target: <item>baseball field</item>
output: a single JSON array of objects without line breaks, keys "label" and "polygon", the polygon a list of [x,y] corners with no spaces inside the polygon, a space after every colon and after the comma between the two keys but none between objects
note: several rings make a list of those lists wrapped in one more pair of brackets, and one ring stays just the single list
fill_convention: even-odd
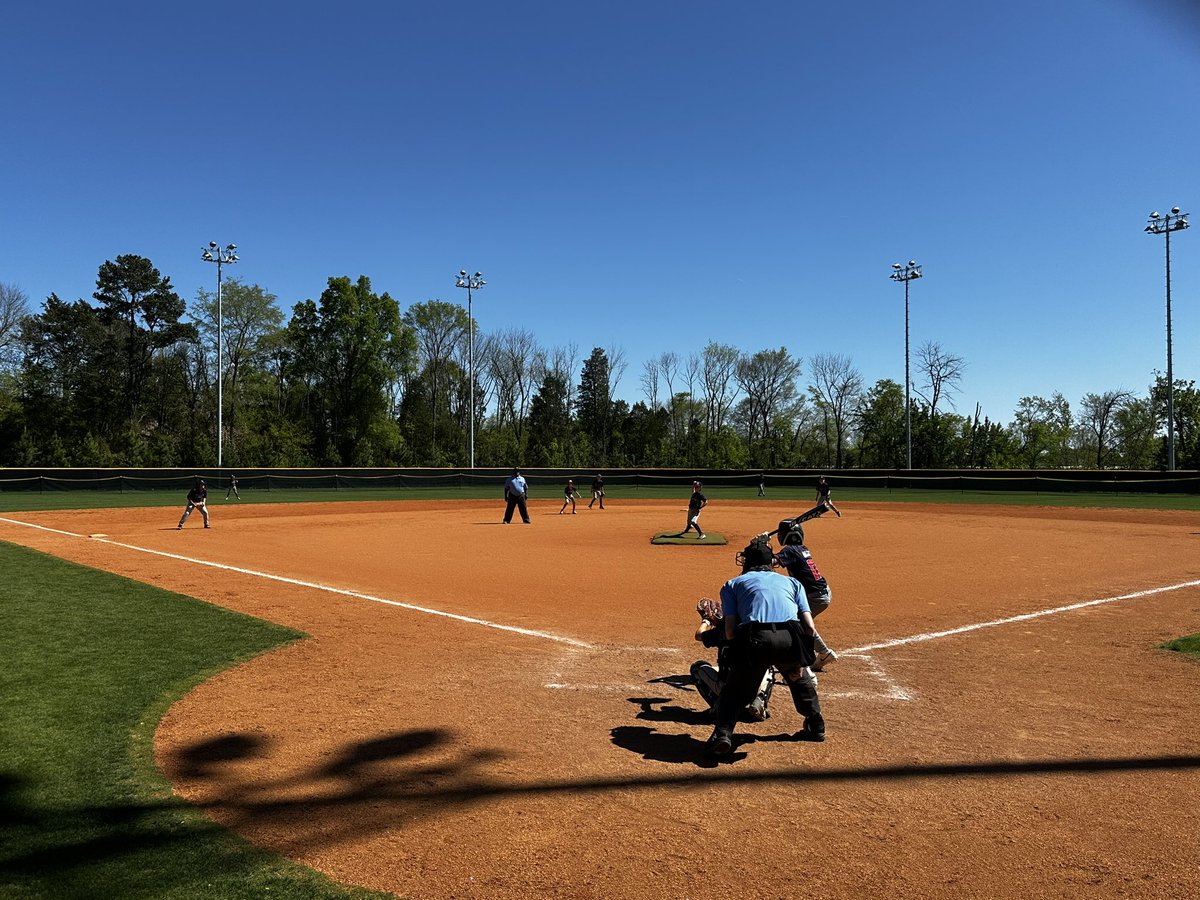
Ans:
[{"label": "baseball field", "polygon": [[651,546],[652,534],[683,527],[685,501],[644,499],[558,516],[561,499],[532,501],[532,524],[501,525],[502,505],[485,501],[211,504],[213,527],[176,529],[178,508],[13,512],[0,517],[0,539],[161,587],[306,633],[302,639],[215,675],[170,707],[154,734],[154,759],[177,793],[250,842],[348,883],[415,898],[612,897],[1194,897],[1200,889],[1200,731],[1200,663],[1159,645],[1200,629],[1200,515],[1193,511],[842,502],[843,519],[828,515],[806,525],[807,543],[833,590],[833,603],[817,624],[840,656],[819,678],[829,740],[819,745],[792,739],[801,724],[784,689],[776,692],[769,721],[740,726],[734,756],[717,764],[702,748],[712,725],[687,676],[689,664],[710,654],[694,641],[695,603],[737,573],[732,556],[751,537],[807,505],[724,500],[703,511],[704,531],[728,538],[726,546]]}]

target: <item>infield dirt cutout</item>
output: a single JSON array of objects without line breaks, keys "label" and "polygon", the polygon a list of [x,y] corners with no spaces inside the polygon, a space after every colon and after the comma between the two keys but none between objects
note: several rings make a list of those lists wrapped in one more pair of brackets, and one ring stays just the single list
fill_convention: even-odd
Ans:
[{"label": "infield dirt cutout", "polygon": [[728,547],[654,546],[647,538],[684,520],[684,502],[612,500],[604,509],[557,517],[557,500],[532,502],[533,525],[501,525],[502,506],[483,502],[212,505],[212,528],[175,529],[177,509],[15,513],[0,519],[0,537],[299,629],[311,637],[212,678],[172,707],[156,734],[156,759],[179,793],[249,840],[348,882],[419,898],[599,897],[1195,897],[1200,885],[1200,737],[1197,729],[1200,665],[1156,646],[1200,626],[1200,515],[1176,512],[851,503],[806,527],[807,542],[833,589],[833,604],[817,622],[830,645],[846,653],[819,678],[829,741],[817,745],[791,740],[801,723],[785,690],[776,691],[769,722],[740,726],[734,760],[717,765],[701,748],[712,727],[686,676],[690,662],[708,655],[693,639],[696,602],[735,574],[733,552],[798,508],[768,501],[711,503],[704,525],[729,537]]}]

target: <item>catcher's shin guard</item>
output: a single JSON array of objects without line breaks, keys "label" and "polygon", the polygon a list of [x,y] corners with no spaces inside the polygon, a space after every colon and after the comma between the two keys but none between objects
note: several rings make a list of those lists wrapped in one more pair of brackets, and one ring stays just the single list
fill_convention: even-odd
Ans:
[{"label": "catcher's shin guard", "polygon": [[707,662],[703,661],[693,663],[690,670],[693,682],[697,691],[710,707],[715,706],[721,690],[720,677],[717,669]]}]

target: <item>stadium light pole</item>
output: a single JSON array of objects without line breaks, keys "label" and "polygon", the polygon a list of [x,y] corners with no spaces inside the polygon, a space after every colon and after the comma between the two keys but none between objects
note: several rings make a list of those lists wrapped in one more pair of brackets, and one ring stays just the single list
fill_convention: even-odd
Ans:
[{"label": "stadium light pole", "polygon": [[236,253],[236,245],[231,243],[221,249],[215,242],[210,241],[209,246],[202,251],[202,260],[216,264],[218,273],[217,284],[217,380],[218,395],[217,428],[217,465],[219,469],[223,464],[223,387],[222,364],[223,346],[222,269],[223,265],[236,263],[239,258]]},{"label": "stadium light pole", "polygon": [[469,276],[465,270],[460,270],[456,278],[456,287],[466,289],[468,293],[469,343],[469,405],[469,467],[474,470],[475,464],[474,431],[475,420],[474,395],[474,337],[472,303],[473,290],[482,288],[486,283],[482,277],[482,273],[477,271],[473,276]]},{"label": "stadium light pole", "polygon": [[889,277],[893,280],[904,284],[905,300],[905,411],[907,462],[907,469],[912,470],[912,443],[910,397],[910,354],[909,331],[909,283],[913,280],[923,277],[920,265],[911,260],[904,266],[898,263],[892,265],[893,270]]},{"label": "stadium light pole", "polygon": [[1175,471],[1175,457],[1172,334],[1171,279],[1170,256],[1170,232],[1183,230],[1189,227],[1188,213],[1181,213],[1180,207],[1173,207],[1169,213],[1162,217],[1157,211],[1151,213],[1144,231],[1151,234],[1162,234],[1165,239],[1166,288],[1167,386],[1167,408],[1168,430],[1167,467],[1169,471]]}]

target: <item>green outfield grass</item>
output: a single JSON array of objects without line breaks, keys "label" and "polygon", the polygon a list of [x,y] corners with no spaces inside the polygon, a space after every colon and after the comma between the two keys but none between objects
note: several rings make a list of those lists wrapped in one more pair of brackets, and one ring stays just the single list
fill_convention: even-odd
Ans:
[{"label": "green outfield grass", "polygon": [[[1200,510],[1200,494],[1008,492],[869,488],[837,488],[833,500],[844,512],[856,502],[912,502],[942,504],[989,504],[1142,509]],[[242,499],[226,501],[221,491],[210,492],[209,505],[214,512],[227,505],[272,503],[401,500],[494,500],[502,506],[502,483],[494,487],[410,488],[277,489],[269,491],[248,488],[241,491]],[[185,491],[81,491],[0,492],[0,513],[41,510],[147,507],[178,507],[182,512]],[[709,500],[741,500],[794,503],[807,510],[815,499],[811,488],[769,488],[765,498],[757,497],[757,487],[704,487]],[[606,503],[619,503],[623,499],[676,499],[685,504],[690,490],[678,486],[628,487],[606,486]],[[561,485],[532,485],[530,499],[562,499]],[[586,507],[590,492],[585,491],[580,505]]]},{"label": "green outfield grass", "polygon": [[136,898],[251,900],[274,897],[296,900],[365,900],[393,895],[341,887],[314,872],[253,847],[205,818],[198,809],[176,798],[152,762],[152,734],[169,704],[216,671],[301,637],[298,633],[139,583],[58,560],[27,549],[0,542],[0,698],[0,898],[28,900],[130,900]]},{"label": "green outfield grass", "polygon": [[1170,650],[1183,653],[1200,661],[1200,634],[1180,638],[1167,642],[1162,645],[1163,649]]}]

